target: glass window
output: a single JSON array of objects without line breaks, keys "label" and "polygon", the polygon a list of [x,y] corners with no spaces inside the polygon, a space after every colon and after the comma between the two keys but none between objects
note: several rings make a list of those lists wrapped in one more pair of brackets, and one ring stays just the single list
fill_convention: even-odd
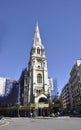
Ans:
[{"label": "glass window", "polygon": [[26,79],[26,85],[27,83],[27,77]]},{"label": "glass window", "polygon": [[33,49],[33,53],[35,53],[35,49]]},{"label": "glass window", "polygon": [[37,77],[37,83],[42,83],[42,78],[41,74],[38,74]]},{"label": "glass window", "polygon": [[38,47],[37,52],[37,54],[40,54],[40,49]]}]

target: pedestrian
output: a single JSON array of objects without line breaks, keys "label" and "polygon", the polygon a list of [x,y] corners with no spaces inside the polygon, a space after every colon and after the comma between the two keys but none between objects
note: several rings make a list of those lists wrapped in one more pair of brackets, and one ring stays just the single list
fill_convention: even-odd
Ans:
[{"label": "pedestrian", "polygon": [[32,111],[30,114],[31,118],[32,116]]}]

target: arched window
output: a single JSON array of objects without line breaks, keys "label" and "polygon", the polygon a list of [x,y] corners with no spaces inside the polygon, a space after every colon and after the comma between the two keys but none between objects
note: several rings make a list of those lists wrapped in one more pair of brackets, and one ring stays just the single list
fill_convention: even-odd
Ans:
[{"label": "arched window", "polygon": [[42,76],[43,75],[39,74],[37,76],[37,83],[42,83]]},{"label": "arched window", "polygon": [[40,54],[40,50],[41,49],[37,48],[37,54]]},{"label": "arched window", "polygon": [[35,53],[35,48],[33,48],[33,53]]}]

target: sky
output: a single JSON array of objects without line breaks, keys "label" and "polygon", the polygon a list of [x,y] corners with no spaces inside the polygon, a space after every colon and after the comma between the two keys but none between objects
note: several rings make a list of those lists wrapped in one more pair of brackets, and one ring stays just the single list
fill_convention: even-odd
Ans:
[{"label": "sky", "polygon": [[51,77],[57,80],[57,85],[59,93],[61,90],[68,81],[70,76],[70,72],[76,60],[81,58],[81,0],[0,0],[0,77],[7,77],[15,79],[19,79],[22,71],[24,68],[28,66],[28,63],[30,55],[30,50],[32,46],[36,23],[38,21],[39,28],[42,41],[43,44],[45,48],[45,53],[47,58],[48,70],[49,77]]}]

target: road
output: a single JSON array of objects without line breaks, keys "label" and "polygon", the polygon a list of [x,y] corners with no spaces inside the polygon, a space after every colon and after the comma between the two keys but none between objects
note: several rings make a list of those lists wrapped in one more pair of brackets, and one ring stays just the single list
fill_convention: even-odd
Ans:
[{"label": "road", "polygon": [[36,119],[28,118],[11,118],[3,119],[7,122],[11,122],[6,124],[8,125],[4,125],[0,127],[0,130],[81,130],[81,118],[71,118],[67,117],[65,118],[45,118],[43,119],[39,118],[41,119],[34,118]]}]

